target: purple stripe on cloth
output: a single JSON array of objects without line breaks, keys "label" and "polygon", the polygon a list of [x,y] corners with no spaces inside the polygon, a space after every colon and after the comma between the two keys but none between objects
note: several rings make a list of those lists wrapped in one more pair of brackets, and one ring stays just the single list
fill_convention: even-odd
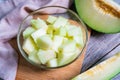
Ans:
[{"label": "purple stripe on cloth", "polygon": [[16,66],[18,62],[17,63],[18,56],[17,58],[17,54],[14,50],[13,48],[12,50],[12,48],[7,42],[3,43],[0,42],[0,77],[4,79],[5,80],[14,80],[15,78],[17,67],[18,66]]}]

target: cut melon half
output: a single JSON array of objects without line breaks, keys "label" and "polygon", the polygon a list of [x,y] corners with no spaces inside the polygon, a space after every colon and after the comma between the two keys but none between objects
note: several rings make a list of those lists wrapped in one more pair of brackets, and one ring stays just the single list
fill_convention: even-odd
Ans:
[{"label": "cut melon half", "polygon": [[115,33],[120,32],[120,5],[113,0],[75,0],[75,3],[77,11],[82,20],[90,27],[95,30],[100,32],[107,33]]}]

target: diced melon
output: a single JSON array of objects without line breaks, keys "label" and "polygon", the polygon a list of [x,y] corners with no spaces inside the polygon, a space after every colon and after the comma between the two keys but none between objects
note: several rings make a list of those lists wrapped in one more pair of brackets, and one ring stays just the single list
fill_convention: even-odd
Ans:
[{"label": "diced melon", "polygon": [[59,47],[59,51],[65,53],[67,53],[75,51],[76,47],[76,42],[73,40],[67,40],[65,41],[64,41],[62,45]]},{"label": "diced melon", "polygon": [[65,18],[60,16],[60,18],[59,16],[53,25],[55,30],[56,29],[62,26],[63,27],[67,24],[68,20],[68,19]]},{"label": "diced melon", "polygon": [[58,66],[57,59],[56,58],[49,60],[47,63],[47,67],[57,67]]},{"label": "diced melon", "polygon": [[27,27],[23,33],[23,38],[26,39],[27,37],[31,37],[29,36],[36,30],[32,27]]},{"label": "diced melon", "polygon": [[50,16],[49,15],[47,20],[43,20],[39,18],[31,20],[31,25],[33,26],[28,28],[23,32],[23,36],[25,39],[23,46],[24,51],[28,54],[28,58],[32,61],[39,64],[42,64],[48,67],[56,67],[64,65],[71,62],[72,61],[78,56],[80,52],[80,48],[82,48],[84,44],[82,38],[83,40],[81,28],[76,26],[72,24],[71,24],[69,20],[63,17],[59,16],[59,17]]},{"label": "diced melon", "polygon": [[66,29],[63,27],[59,27],[61,28],[56,29],[55,34],[54,32],[55,35],[66,36]]},{"label": "diced melon", "polygon": [[83,47],[84,45],[83,36],[77,35],[79,36],[74,36],[73,38],[76,42],[79,47]]},{"label": "diced melon", "polygon": [[43,50],[41,49],[39,50],[37,56],[38,54],[39,59],[42,64],[46,64],[49,60],[56,58],[56,53],[52,50]]},{"label": "diced melon", "polygon": [[34,62],[38,64],[42,64],[41,63],[38,57],[37,52],[39,51],[34,51],[32,52],[28,55],[28,57],[29,59]]},{"label": "diced melon", "polygon": [[50,35],[42,35],[44,36],[40,36],[37,40],[37,46],[41,49],[51,49],[53,44],[53,43],[52,39]]},{"label": "diced melon", "polygon": [[35,43],[31,37],[27,37],[29,38],[25,39],[22,47],[24,51],[28,54],[29,54],[34,51],[38,49]]},{"label": "diced melon", "polygon": [[74,78],[70,80],[111,80],[111,78],[118,74],[119,72],[120,74],[120,53],[117,54],[110,58],[102,62],[90,69],[80,74]]},{"label": "diced melon", "polygon": [[63,52],[59,52],[58,55],[58,66],[61,66],[69,63],[75,59],[77,55],[76,54],[75,52],[69,52],[67,53]]},{"label": "diced melon", "polygon": [[31,34],[32,37],[35,42],[36,42],[39,37],[46,34],[46,30],[42,28],[41,28],[37,30]]},{"label": "diced melon", "polygon": [[67,25],[65,26],[67,31],[68,36],[73,36],[80,35],[81,36],[82,35],[82,31],[80,27],[73,25]]},{"label": "diced melon", "polygon": [[38,29],[42,28],[47,29],[48,27],[45,21],[39,18],[31,20],[31,23],[32,27],[36,28],[34,29]]},{"label": "diced melon", "polygon": [[75,51],[71,52],[61,52],[57,53],[58,55],[58,64],[59,66],[70,63],[72,61],[77,57],[78,57],[81,51],[81,49],[77,48],[76,47]]},{"label": "diced melon", "polygon": [[53,16],[48,16],[47,22],[51,24],[52,24],[56,21],[57,17]]},{"label": "diced melon", "polygon": [[58,52],[58,48],[62,45],[64,37],[55,35],[53,38],[53,49],[57,52]]},{"label": "diced melon", "polygon": [[47,34],[49,34],[52,38],[54,35],[54,30],[53,25],[48,25]]}]

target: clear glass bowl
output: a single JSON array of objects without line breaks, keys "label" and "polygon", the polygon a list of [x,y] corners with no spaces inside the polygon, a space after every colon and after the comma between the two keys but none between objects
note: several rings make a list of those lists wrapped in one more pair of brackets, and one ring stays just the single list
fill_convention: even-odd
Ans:
[{"label": "clear glass bowl", "polygon": [[[86,45],[88,38],[88,31],[85,25],[76,13],[69,9],[64,7],[58,6],[46,6],[48,7],[43,7],[38,9],[34,11],[24,18],[24,19],[20,25],[19,32],[18,30],[17,41],[18,47],[20,51],[20,52],[25,59],[30,63],[33,65],[43,69],[54,69],[63,67],[68,65],[74,62],[82,53]],[[33,61],[29,60],[28,56],[25,52],[22,47],[24,39],[23,40],[23,36],[22,34],[26,27],[27,28],[30,24],[30,20],[34,18],[40,17],[41,18],[46,19],[46,14],[47,16],[49,15],[58,16],[56,17],[60,16],[64,17],[70,20],[72,20],[76,22],[78,23],[76,24],[82,25],[79,27],[81,27],[83,34],[84,42],[84,46],[79,53],[78,57],[77,55],[75,59],[68,63],[64,65],[55,67],[48,67],[44,65],[35,63]]]}]

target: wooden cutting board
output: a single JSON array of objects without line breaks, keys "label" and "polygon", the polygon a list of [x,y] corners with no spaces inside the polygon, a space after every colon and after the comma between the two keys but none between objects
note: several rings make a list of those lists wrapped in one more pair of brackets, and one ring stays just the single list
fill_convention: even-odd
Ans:
[{"label": "wooden cutting board", "polygon": [[[87,50],[84,50],[80,57],[74,62],[71,64],[65,67],[51,70],[43,70],[32,65],[25,60],[21,55],[18,49],[16,41],[16,38],[15,38],[11,40],[10,43],[13,47],[18,53],[19,57],[18,62],[18,67],[17,71],[16,80],[69,80],[79,74],[81,69],[83,60],[84,59],[85,51]],[[88,33],[89,35],[90,38],[90,29]]]}]

